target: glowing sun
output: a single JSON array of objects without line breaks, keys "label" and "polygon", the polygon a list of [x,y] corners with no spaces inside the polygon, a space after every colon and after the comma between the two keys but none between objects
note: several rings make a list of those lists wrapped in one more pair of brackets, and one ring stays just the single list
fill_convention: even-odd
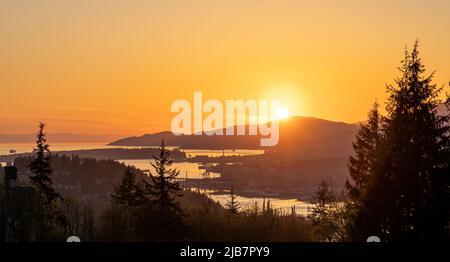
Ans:
[{"label": "glowing sun", "polygon": [[285,119],[289,118],[289,112],[287,108],[278,108],[276,112],[275,117],[277,119]]}]

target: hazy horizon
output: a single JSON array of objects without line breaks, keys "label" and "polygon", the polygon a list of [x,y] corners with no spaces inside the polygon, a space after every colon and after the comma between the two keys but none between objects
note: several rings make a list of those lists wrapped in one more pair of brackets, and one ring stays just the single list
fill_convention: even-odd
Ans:
[{"label": "hazy horizon", "polygon": [[[51,132],[51,126],[47,126],[46,130],[50,130],[47,134],[51,136],[73,136],[84,137],[82,136],[91,137],[111,137],[122,138],[128,136],[139,136],[147,134],[154,134],[164,132],[171,132],[170,128],[162,130],[157,130],[153,132],[133,133],[118,134],[110,133],[99,134],[91,133],[82,133],[60,132]],[[15,137],[32,136],[34,142],[34,138],[36,131],[39,122],[36,122],[36,127],[35,125],[34,130],[32,126],[28,132],[18,133],[0,133],[0,143],[2,143],[2,136],[6,137],[7,136]],[[292,115],[288,117],[290,119],[299,117],[304,118],[310,118],[327,121],[340,123],[351,124],[358,124],[367,120],[363,120],[351,123],[343,121],[318,118],[313,116],[308,116]]]},{"label": "hazy horizon", "polygon": [[194,3],[181,1],[43,1],[3,1],[0,11],[0,33],[4,36],[0,44],[0,76],[2,80],[0,96],[0,134],[26,134],[35,132],[39,121],[47,123],[49,133],[68,133],[137,135],[169,130],[171,118],[170,105],[176,99],[192,100],[193,91],[203,91],[205,99],[279,99],[292,115],[309,116],[328,120],[354,123],[364,120],[371,104],[376,100],[381,104],[386,102],[385,84],[394,82],[404,47],[413,45],[416,39],[420,39],[420,51],[429,74],[436,69],[435,84],[447,85],[450,71],[450,37],[448,33],[450,26],[450,1],[316,1],[245,1],[238,3],[226,1],[198,1]]}]

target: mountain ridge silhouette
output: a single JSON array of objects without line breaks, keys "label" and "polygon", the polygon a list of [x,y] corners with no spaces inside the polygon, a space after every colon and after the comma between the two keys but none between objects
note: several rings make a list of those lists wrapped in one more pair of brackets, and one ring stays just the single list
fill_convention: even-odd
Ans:
[{"label": "mountain ridge silhouette", "polygon": [[112,142],[108,145],[117,146],[158,146],[163,138],[166,145],[179,147],[183,149],[209,149],[213,150],[236,149],[272,149],[284,151],[286,150],[296,154],[302,152],[306,154],[305,150],[310,151],[310,154],[321,154],[328,150],[329,156],[336,155],[340,156],[347,155],[351,152],[351,145],[354,137],[359,128],[360,124],[352,124],[327,120],[311,117],[295,116],[285,120],[280,120],[280,139],[278,145],[269,148],[260,146],[260,141],[261,135],[248,135],[248,131],[249,125],[245,126],[247,135],[220,136],[216,135],[209,136],[205,135],[182,135],[176,136],[171,131],[166,131],[138,136],[127,137]]}]

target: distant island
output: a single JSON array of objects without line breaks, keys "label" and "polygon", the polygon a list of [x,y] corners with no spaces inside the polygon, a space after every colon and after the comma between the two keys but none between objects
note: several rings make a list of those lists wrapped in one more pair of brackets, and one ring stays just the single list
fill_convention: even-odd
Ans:
[{"label": "distant island", "polygon": [[[296,144],[301,148],[316,151],[326,151],[332,155],[348,155],[351,151],[351,143],[358,129],[359,125],[331,121],[308,117],[292,117],[288,119],[280,122],[280,143],[274,148],[289,148]],[[182,149],[208,149],[212,150],[233,149],[266,149],[260,146],[260,135],[225,136],[187,135],[183,135],[177,136],[168,131],[157,133],[147,134],[137,137],[128,137],[111,142],[109,145],[116,146],[157,146],[163,138],[167,146],[176,146]]]},{"label": "distant island", "polygon": [[[57,151],[53,152],[54,155],[67,156],[77,156],[85,158],[93,158],[99,160],[114,160],[137,159],[152,159],[153,155],[157,155],[159,153],[159,149],[155,148],[108,148],[104,149],[93,149],[79,150],[61,151]],[[19,154],[0,155],[0,162],[13,162],[16,158],[30,156],[32,153],[17,153]],[[172,149],[171,152],[171,156],[174,161],[184,161],[186,158],[186,154],[178,149]]]}]

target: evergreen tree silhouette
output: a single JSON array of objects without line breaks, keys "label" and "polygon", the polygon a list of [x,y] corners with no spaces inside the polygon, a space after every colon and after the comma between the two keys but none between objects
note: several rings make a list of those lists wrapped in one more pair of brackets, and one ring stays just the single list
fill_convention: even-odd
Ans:
[{"label": "evergreen tree silhouette", "polygon": [[360,129],[356,137],[356,141],[353,144],[354,155],[350,157],[349,164],[349,169],[351,181],[347,180],[346,182],[346,186],[349,197],[357,206],[366,193],[362,192],[366,189],[366,184],[373,176],[375,166],[377,157],[377,146],[379,142],[381,134],[380,133],[380,126],[381,122],[380,115],[378,111],[379,103],[374,103],[368,115],[368,122],[361,124]]},{"label": "evergreen tree silhouette", "polygon": [[345,211],[349,217],[348,225],[349,238],[355,240],[360,240],[361,232],[365,232],[374,227],[369,225],[372,221],[369,216],[368,211],[370,211],[363,208],[367,199],[367,192],[370,185],[374,179],[378,156],[378,150],[381,137],[381,127],[382,119],[378,109],[378,103],[374,103],[368,114],[368,119],[367,123],[362,123],[359,130],[353,145],[354,155],[350,156],[348,168],[351,180],[346,180],[347,195],[349,199],[345,206]]},{"label": "evergreen tree silhouette", "polygon": [[359,239],[363,240],[370,235],[377,235],[384,241],[416,241],[449,239],[450,181],[449,159],[450,145],[448,120],[449,116],[439,116],[436,112],[441,101],[437,98],[442,90],[432,83],[433,73],[424,77],[425,68],[419,56],[417,41],[411,53],[405,50],[405,55],[400,68],[401,76],[396,81],[396,85],[388,85],[389,100],[387,106],[387,116],[383,122],[382,135],[378,148],[373,180],[365,188],[366,198],[358,212],[361,221],[371,221],[362,224]]},{"label": "evergreen tree silhouette", "polygon": [[176,198],[181,196],[181,187],[175,180],[179,173],[177,169],[171,168],[173,161],[170,157],[170,151],[165,148],[164,140],[161,141],[160,152],[159,156],[153,156],[154,160],[151,164],[155,172],[150,172],[150,182],[144,181],[144,194],[152,208],[150,211],[152,222],[150,222],[154,232],[149,232],[157,240],[165,241],[176,240],[180,238],[182,223],[182,219],[185,214]]},{"label": "evergreen tree silhouette", "polygon": [[53,182],[51,176],[53,171],[52,170],[50,163],[51,152],[50,151],[49,146],[46,142],[46,135],[44,132],[45,123],[39,123],[39,129],[36,140],[36,147],[33,152],[33,158],[28,167],[33,174],[30,178],[32,184],[43,199],[45,205],[49,206],[53,203],[59,198],[61,198],[60,194],[55,191],[53,187]]},{"label": "evergreen tree silhouette", "polygon": [[229,198],[225,204],[228,214],[233,215],[231,216],[238,214],[240,206],[238,201],[236,200],[236,196],[234,192],[234,187],[232,186],[230,191]]},{"label": "evergreen tree silhouette", "polygon": [[311,203],[313,206],[310,211],[311,211],[309,218],[315,223],[319,223],[327,217],[332,209],[336,201],[336,199],[333,193],[329,188],[327,181],[322,180],[312,198]]},{"label": "evergreen tree silhouette", "polygon": [[122,177],[120,185],[114,186],[114,192],[111,196],[113,203],[121,205],[128,207],[133,207],[141,205],[143,201],[142,191],[141,184],[136,181],[136,175],[131,167],[127,167]]},{"label": "evergreen tree silhouette", "polygon": [[33,155],[30,162],[27,166],[33,175],[29,176],[31,183],[37,192],[36,199],[36,236],[38,241],[48,241],[61,240],[64,236],[61,235],[62,230],[68,226],[68,222],[58,205],[58,200],[64,200],[59,193],[55,191],[52,179],[53,170],[50,163],[51,159],[51,153],[46,140],[46,135],[44,131],[45,125],[44,123],[40,123],[36,141],[36,147],[33,151]]}]

